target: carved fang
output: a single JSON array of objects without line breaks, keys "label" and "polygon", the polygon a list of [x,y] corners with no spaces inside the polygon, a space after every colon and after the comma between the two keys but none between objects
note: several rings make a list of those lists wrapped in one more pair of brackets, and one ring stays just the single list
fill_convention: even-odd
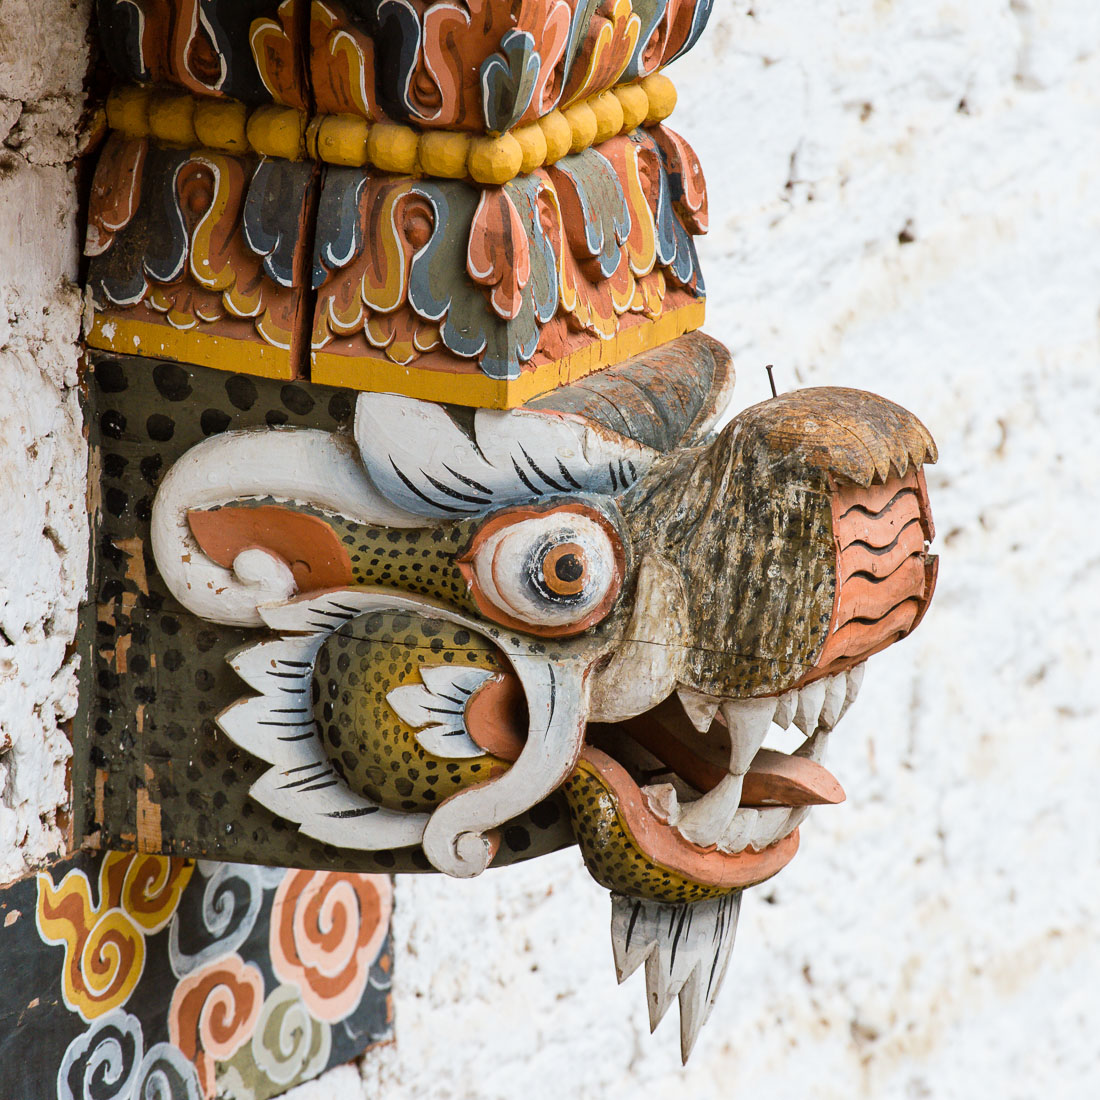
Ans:
[{"label": "carved fang", "polygon": [[823,705],[825,700],[826,686],[824,681],[816,681],[802,687],[799,691],[798,705],[794,718],[795,725],[809,738],[816,730]]},{"label": "carved fang", "polygon": [[843,717],[848,708],[855,702],[864,678],[866,667],[866,661],[848,670],[845,697],[839,717]]},{"label": "carved fang", "polygon": [[729,768],[731,773],[742,774],[747,770],[769,731],[776,707],[776,699],[768,698],[725,701],[721,707],[722,716],[729,730],[731,745]]},{"label": "carved fang", "polygon": [[680,816],[676,827],[685,838],[702,848],[706,848],[716,843],[731,825],[739,809],[744,775],[740,774],[727,774],[715,788],[699,799],[685,806],[680,807]]},{"label": "carved fang", "polygon": [[844,707],[844,703],[847,687],[847,677],[841,673],[828,678],[825,682],[826,688],[824,700],[819,718],[819,725],[826,729],[832,729],[839,720]]},{"label": "carved fang", "polygon": [[687,717],[698,732],[703,733],[707,732],[713,722],[719,706],[720,700],[716,698],[684,688],[677,689],[677,695]]}]

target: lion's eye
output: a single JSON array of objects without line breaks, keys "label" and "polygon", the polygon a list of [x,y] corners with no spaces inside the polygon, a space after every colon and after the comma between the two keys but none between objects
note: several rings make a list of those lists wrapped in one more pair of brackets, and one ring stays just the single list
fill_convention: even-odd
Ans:
[{"label": "lion's eye", "polygon": [[498,515],[479,532],[464,562],[473,593],[484,613],[496,621],[538,633],[565,635],[585,630],[604,616],[617,596],[622,581],[623,563],[621,546],[616,532],[603,516],[580,505],[570,505],[540,515],[518,509]]}]

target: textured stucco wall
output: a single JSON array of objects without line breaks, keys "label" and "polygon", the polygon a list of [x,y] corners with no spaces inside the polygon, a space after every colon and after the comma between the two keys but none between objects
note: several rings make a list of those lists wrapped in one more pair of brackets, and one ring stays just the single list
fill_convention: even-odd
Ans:
[{"label": "textured stucco wall", "polygon": [[[772,884],[746,895],[737,950],[720,1001],[686,1072],[678,1067],[675,1014],[648,1037],[641,974],[615,987],[607,928],[609,904],[571,852],[468,883],[423,876],[399,882],[396,1045],[298,1091],[294,1100],[453,1097],[734,1097],[1094,1097],[1100,1075],[1099,836],[1091,795],[1099,769],[1095,623],[1100,618],[1093,443],[1100,403],[1100,8],[1091,0],[722,0],[701,45],[672,72],[681,94],[673,125],[697,147],[710,181],[712,233],[702,247],[710,293],[708,329],[735,350],[742,406],[767,396],[763,364],[774,361],[781,386],[834,383],[877,389],[920,414],[939,440],[943,459],[930,478],[942,557],[938,600],[914,639],[873,660],[861,698],[832,741],[830,761],[850,800],[810,818],[799,857]],[[76,220],[71,160],[85,56],[86,2],[0,0],[0,637],[0,722],[13,747],[0,758],[0,876],[7,879],[58,846],[67,742],[57,727],[72,713],[75,681],[66,657],[84,565],[84,456],[74,391],[80,304],[74,287]]]},{"label": "textured stucco wall", "polygon": [[0,748],[11,745],[0,757],[0,881],[8,881],[62,846],[67,797],[65,782],[70,745],[61,725],[73,716],[76,703],[76,671],[67,651],[75,633],[77,604],[84,588],[87,536],[85,497],[86,454],[76,393],[81,307],[77,276],[78,236],[74,160],[82,106],[90,3],[61,0],[0,0]]}]

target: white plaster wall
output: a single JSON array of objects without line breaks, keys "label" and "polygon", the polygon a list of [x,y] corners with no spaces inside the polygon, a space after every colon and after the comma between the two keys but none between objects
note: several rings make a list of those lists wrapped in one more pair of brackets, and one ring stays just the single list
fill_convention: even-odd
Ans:
[{"label": "white plaster wall", "polygon": [[[647,1035],[642,975],[617,989],[611,967],[607,902],[572,852],[465,884],[424,877],[398,885],[397,1046],[363,1065],[362,1096],[397,1098],[703,1097],[1092,1098],[1100,1095],[1100,840],[1095,803],[1100,766],[1096,624],[1100,619],[1100,324],[1100,5],[1091,0],[721,0],[701,45],[673,70],[681,98],[672,124],[698,149],[709,180],[712,230],[702,249],[710,296],[708,329],[735,350],[741,405],[767,397],[765,363],[775,363],[780,386],[831,383],[877,389],[918,413],[937,436],[943,458],[929,479],[942,554],[938,598],[915,637],[871,662],[862,698],[833,739],[830,764],[850,793],[846,805],[814,812],[795,862],[767,886],[747,894],[727,987],[686,1071],[679,1069],[674,1010],[655,1036]],[[301,1093],[300,1100],[359,1096],[347,1070]]]},{"label": "white plaster wall", "polygon": [[[941,581],[935,606],[914,638],[874,660],[861,699],[833,741],[831,763],[850,799],[807,823],[800,856],[770,885],[746,895],[738,946],[722,997],[686,1071],[678,1068],[675,1009],[655,1037],[646,1034],[642,975],[617,988],[611,971],[607,899],[570,852],[468,883],[423,876],[399,883],[396,1045],[295,1092],[295,1100],[669,1096],[1091,1098],[1100,1093],[1100,836],[1092,796],[1100,769],[1095,623],[1100,619],[1094,445],[1100,393],[1100,5],[1084,0],[722,0],[701,45],[673,72],[682,96],[673,124],[695,144],[710,178],[712,230],[702,249],[710,290],[708,329],[735,350],[743,405],[767,396],[763,364],[774,361],[781,387],[832,382],[877,389],[919,413],[937,436],[943,457],[930,481],[940,531]],[[58,727],[73,711],[74,672],[65,658],[84,569],[84,455],[74,394],[80,302],[74,289],[76,225],[72,168],[87,2],[0,0],[0,636],[0,724],[14,747],[0,758],[0,879],[56,849],[67,745]]]},{"label": "white plaster wall", "polygon": [[90,3],[61,0],[0,0],[0,751],[0,881],[11,880],[64,845],[64,820],[57,816],[67,810],[66,771],[71,746],[62,725],[74,715],[76,700],[76,669],[67,652],[76,628],[76,607],[84,589],[87,545],[85,494],[86,451],[77,399],[81,296],[76,284],[78,231],[73,167],[87,62],[86,32]]}]

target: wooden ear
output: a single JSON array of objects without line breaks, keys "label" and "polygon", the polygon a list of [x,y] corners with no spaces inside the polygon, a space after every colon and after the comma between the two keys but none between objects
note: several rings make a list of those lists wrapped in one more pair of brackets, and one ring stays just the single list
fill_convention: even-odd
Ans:
[{"label": "wooden ear", "polygon": [[334,529],[321,518],[278,506],[253,507],[224,507],[212,510],[193,510],[188,512],[188,521],[192,534],[205,554],[220,566],[231,569],[237,556],[247,549],[261,549],[284,560],[291,571],[300,594],[350,585],[354,581],[349,554]]}]

